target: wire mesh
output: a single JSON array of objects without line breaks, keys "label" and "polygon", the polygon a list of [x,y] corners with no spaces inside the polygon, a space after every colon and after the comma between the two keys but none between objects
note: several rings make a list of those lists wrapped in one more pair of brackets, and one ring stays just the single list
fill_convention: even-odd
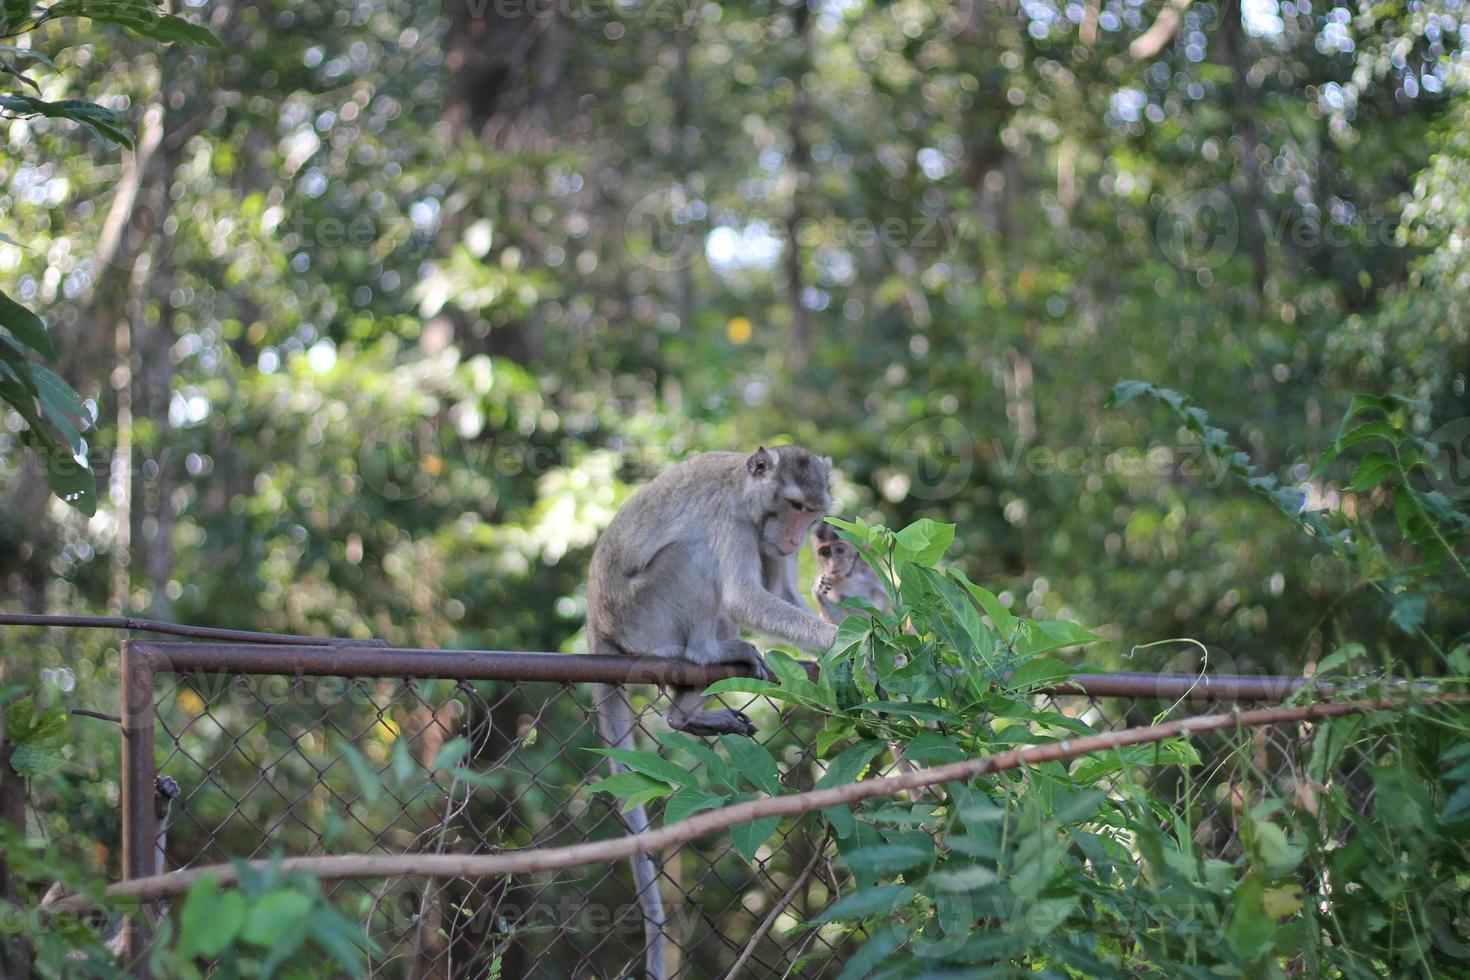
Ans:
[{"label": "wire mesh", "polygon": [[[180,786],[168,823],[166,864],[170,869],[275,854],[492,852],[615,837],[626,833],[612,799],[589,788],[606,774],[588,685],[547,681],[376,678],[186,671],[151,677],[157,771]],[[377,945],[373,975],[420,978],[485,977],[612,978],[642,975],[643,923],[627,866],[620,862],[492,880],[346,880],[328,886],[336,903],[361,922]],[[729,834],[700,839],[655,859],[669,920],[670,976],[697,978],[721,976],[750,945],[742,976],[834,977],[849,951],[840,931],[801,927],[851,887],[814,817],[784,820],[749,861],[736,850]],[[1236,815],[1257,797],[1240,774],[1247,771],[1288,797],[1313,794],[1330,778],[1365,805],[1370,785],[1359,776],[1372,748],[1326,753],[1333,771],[1324,772],[1317,726],[1306,723],[1195,739],[1197,759],[1147,769],[1153,787],[1188,811],[1197,844],[1208,853],[1231,856],[1239,849]],[[815,748],[820,717],[741,695],[727,704],[749,714],[778,765],[784,792],[809,790],[824,770]],[[1104,731],[1221,708],[1213,702],[1168,701],[1143,685],[1134,697],[1039,694],[1036,707],[1063,713]],[[656,748],[667,697],[651,685],[628,687],[638,715],[641,747]],[[1127,750],[1141,769],[1162,760],[1155,745]],[[466,739],[462,776],[445,764]],[[662,803],[648,807],[655,825],[662,819]],[[881,768],[900,764],[890,753]]]}]

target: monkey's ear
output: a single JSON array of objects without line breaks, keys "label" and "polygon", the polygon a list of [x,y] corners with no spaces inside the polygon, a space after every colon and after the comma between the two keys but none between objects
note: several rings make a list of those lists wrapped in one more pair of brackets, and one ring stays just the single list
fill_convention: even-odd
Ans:
[{"label": "monkey's ear", "polygon": [[833,464],[830,456],[823,456],[818,457],[825,470],[830,474]]},{"label": "monkey's ear", "polygon": [[749,475],[756,479],[762,479],[775,469],[776,461],[774,455],[762,445],[747,458],[746,464]]}]

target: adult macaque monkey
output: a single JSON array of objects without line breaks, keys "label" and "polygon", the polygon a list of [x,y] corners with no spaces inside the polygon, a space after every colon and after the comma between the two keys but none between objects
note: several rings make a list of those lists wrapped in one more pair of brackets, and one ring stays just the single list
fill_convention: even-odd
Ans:
[{"label": "adult macaque monkey", "polygon": [[817,525],[811,544],[821,570],[811,589],[827,622],[837,624],[858,610],[838,606],[843,600],[855,596],[864,600],[881,612],[888,612],[891,608],[887,594],[874,572],[861,557],[856,547],[840,538],[832,526],[824,522]]},{"label": "adult macaque monkey", "polygon": [[[590,653],[665,657],[703,666],[743,664],[761,679],[772,676],[758,648],[737,636],[740,627],[774,637],[809,651],[826,651],[836,640],[836,627],[814,616],[795,590],[795,557],[812,525],[827,509],[830,462],[796,446],[781,446],[749,453],[721,452],[700,454],[672,467],[635,493],[621,508],[595,545],[588,578],[587,636]],[[755,728],[743,713],[729,709],[705,711],[701,688],[677,687],[667,719],[671,728],[699,735],[754,734]],[[656,980],[665,977],[665,916],[652,858],[641,854],[632,860],[635,885],[645,920],[647,973]],[[595,694],[601,735],[608,746],[633,749],[634,715],[620,687],[598,684]],[[642,833],[650,826],[643,806],[634,806],[622,815],[630,834]]]},{"label": "adult macaque monkey", "polygon": [[[667,470],[628,499],[596,544],[589,573],[587,631],[591,653],[677,658],[702,666],[745,663],[758,678],[771,675],[755,645],[728,634],[730,624],[781,639],[807,651],[826,651],[836,639],[836,627],[815,617],[797,595],[791,563],[813,523],[827,509],[829,462],[797,446],[782,446],[746,454],[725,452],[700,454]],[[704,699],[698,690],[680,689],[667,718],[672,728],[694,734],[754,733],[748,721],[734,711],[701,711]]]}]

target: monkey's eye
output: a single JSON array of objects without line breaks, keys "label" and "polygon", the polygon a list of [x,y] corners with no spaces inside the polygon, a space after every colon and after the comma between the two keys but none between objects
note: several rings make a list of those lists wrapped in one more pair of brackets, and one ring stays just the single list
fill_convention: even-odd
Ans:
[{"label": "monkey's eye", "polygon": [[788,502],[793,510],[799,513],[804,510],[804,506],[802,502],[798,500],[789,500]]},{"label": "monkey's eye", "polygon": [[832,548],[824,546],[818,550],[818,555],[823,558],[831,556]]}]

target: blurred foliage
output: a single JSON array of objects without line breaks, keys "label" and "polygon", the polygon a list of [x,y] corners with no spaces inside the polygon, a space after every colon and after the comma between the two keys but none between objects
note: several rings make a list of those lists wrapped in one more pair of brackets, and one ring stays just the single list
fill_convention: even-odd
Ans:
[{"label": "blurred foliage", "polygon": [[[1155,52],[1130,52],[1174,2],[993,3],[510,4],[213,0],[176,10],[224,46],[154,43],[208,39],[141,1],[3,5],[7,36],[0,50],[0,212],[1,365],[29,364],[36,383],[0,417],[0,602],[9,611],[130,611],[193,622],[469,648],[578,651],[589,546],[632,487],[690,451],[796,440],[837,459],[836,513],[899,528],[925,518],[956,526],[953,565],[1021,619],[1097,623],[1096,667],[1300,673],[1356,643],[1374,664],[1453,674],[1470,626],[1462,591],[1413,572],[1435,556],[1398,500],[1458,503],[1470,488],[1470,264],[1470,126],[1464,9],[1453,0],[1344,5],[1196,0]],[[36,778],[38,824],[69,857],[116,872],[117,741],[104,721],[73,717],[60,768]],[[116,709],[117,643],[92,635],[8,632],[4,680],[34,692],[36,705]],[[1211,424],[1253,459],[1247,482],[1184,415],[1163,431],[1140,413],[1104,407],[1118,378],[1145,378],[1211,408]],[[1263,511],[1249,481],[1267,477],[1324,510],[1332,534],[1391,535],[1360,568]],[[50,434],[68,460],[81,450],[100,487],[94,517],[57,505],[23,443]],[[1393,441],[1323,465],[1355,390],[1410,398],[1374,415]],[[1430,485],[1401,450],[1429,445],[1446,466]],[[1395,458],[1394,469],[1357,472],[1373,451]],[[1428,627],[1436,644],[1405,647],[1406,630]],[[1200,653],[1146,643],[1197,636]],[[73,107],[58,116],[16,99]]]}]

